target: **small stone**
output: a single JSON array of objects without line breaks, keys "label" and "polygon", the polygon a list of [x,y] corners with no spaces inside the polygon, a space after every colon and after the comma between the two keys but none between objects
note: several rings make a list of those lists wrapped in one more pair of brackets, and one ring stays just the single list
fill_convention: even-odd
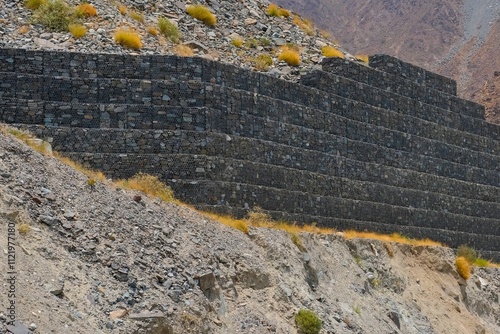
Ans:
[{"label": "small stone", "polygon": [[161,318],[165,316],[162,312],[152,312],[144,311],[146,312],[134,313],[129,315],[129,318],[133,320],[143,320],[155,318]]},{"label": "small stone", "polygon": [[245,25],[255,25],[257,22],[257,20],[253,18],[246,18],[244,21]]},{"label": "small stone", "polygon": [[114,320],[115,319],[121,318],[125,316],[128,312],[126,309],[116,309],[118,310],[111,311],[110,314],[110,318]]},{"label": "small stone", "polygon": [[212,288],[216,286],[215,285],[216,280],[214,275],[213,272],[209,272],[198,276],[196,277],[199,281],[200,288],[204,291]]},{"label": "small stone", "polygon": [[36,330],[37,329],[37,325],[35,323],[31,323],[28,328],[32,331]]}]

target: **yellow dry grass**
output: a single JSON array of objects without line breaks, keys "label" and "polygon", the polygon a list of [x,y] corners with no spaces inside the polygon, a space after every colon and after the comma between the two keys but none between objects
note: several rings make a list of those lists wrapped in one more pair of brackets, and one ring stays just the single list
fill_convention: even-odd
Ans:
[{"label": "yellow dry grass", "polygon": [[121,15],[125,15],[127,12],[127,7],[124,5],[120,5],[118,8],[119,11]]},{"label": "yellow dry grass", "polygon": [[314,225],[298,225],[289,223],[282,221],[273,221],[268,215],[258,208],[248,213],[248,218],[242,219],[235,218],[228,215],[224,215],[202,211],[198,211],[202,214],[211,219],[219,222],[223,224],[237,229],[242,231],[245,230],[248,234],[248,228],[251,227],[265,228],[281,230],[287,232],[291,235],[303,232],[319,234],[331,234],[335,233],[335,230],[330,228],[321,228]]},{"label": "yellow dry grass", "polygon": [[438,246],[443,247],[443,244],[429,239],[412,239],[401,235],[397,233],[389,234],[382,234],[371,232],[360,232],[352,230],[348,230],[344,232],[344,239],[354,239],[358,238],[379,240],[386,242],[392,242],[420,246]]},{"label": "yellow dry grass", "polygon": [[139,12],[134,11],[130,11],[128,15],[133,19],[138,22],[143,23],[144,23],[145,19],[144,14]]},{"label": "yellow dry grass", "polygon": [[79,13],[81,15],[88,17],[97,15],[97,11],[94,6],[88,3],[84,3],[77,6],[77,13]]},{"label": "yellow dry grass", "polygon": [[281,17],[289,17],[290,15],[290,11],[286,10],[287,9],[282,8],[275,4],[271,4],[267,7],[266,12],[266,14],[270,16]]},{"label": "yellow dry grass", "polygon": [[139,34],[131,30],[119,29],[117,29],[114,36],[116,42],[126,48],[130,48],[133,49],[138,50],[142,47],[142,43],[141,38]]},{"label": "yellow dry grass", "polygon": [[148,34],[155,36],[156,36],[160,33],[159,32],[155,27],[149,26],[148,26],[146,30],[147,30]]},{"label": "yellow dry grass", "polygon": [[206,7],[202,5],[191,5],[186,7],[186,11],[189,15],[198,20],[203,22],[205,25],[209,26],[213,26],[216,24],[217,20],[216,16]]},{"label": "yellow dry grass", "polygon": [[155,176],[143,173],[139,173],[128,179],[124,179],[115,181],[115,185],[121,188],[135,190],[140,191],[150,196],[158,198],[166,202],[170,202],[174,200],[173,192],[170,187],[160,181],[157,176]]},{"label": "yellow dry grass", "polygon": [[298,16],[299,15],[294,15],[293,19],[293,23],[296,25],[303,31],[307,34],[311,36],[312,36],[315,34],[315,30],[313,24],[310,20],[304,19]]},{"label": "yellow dry grass", "polygon": [[344,58],[344,54],[339,50],[331,46],[323,46],[321,51],[322,51],[323,56],[330,58]]},{"label": "yellow dry grass", "polygon": [[300,64],[301,60],[299,52],[296,51],[289,48],[284,48],[281,52],[278,57],[279,60],[285,61],[288,65],[293,66],[297,66]]},{"label": "yellow dry grass", "polygon": [[173,51],[176,55],[184,57],[190,57],[194,55],[194,52],[189,46],[185,45],[176,45],[173,49]]},{"label": "yellow dry grass", "polygon": [[355,58],[367,64],[369,63],[369,56],[367,55],[356,55]]},{"label": "yellow dry grass", "polygon": [[466,280],[471,276],[470,266],[469,263],[465,257],[459,256],[461,257],[457,257],[455,263],[457,271],[462,278]]},{"label": "yellow dry grass", "polygon": [[69,32],[77,39],[83,37],[87,34],[87,29],[84,25],[78,24],[72,24],[68,25],[68,27]]}]

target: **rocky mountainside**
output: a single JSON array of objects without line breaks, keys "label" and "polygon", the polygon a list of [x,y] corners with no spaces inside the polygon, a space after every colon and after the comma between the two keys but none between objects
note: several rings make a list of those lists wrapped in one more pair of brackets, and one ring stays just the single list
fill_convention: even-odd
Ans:
[{"label": "rocky mountainside", "polygon": [[[467,282],[456,273],[453,250],[447,248],[404,245],[367,239],[344,239],[343,233],[325,234],[300,233],[294,241],[289,233],[272,229],[250,228],[248,234],[213,221],[185,206],[149,198],[143,194],[118,188],[109,182],[89,185],[88,178],[51,156],[38,153],[4,131],[0,135],[0,237],[2,287],[0,297],[0,333],[192,333],[298,333],[294,318],[299,309],[313,310],[323,322],[321,333],[500,333],[500,268],[477,268]],[[16,322],[11,323],[14,313]]]},{"label": "rocky mountainside", "polygon": [[[327,0],[306,1],[298,0],[278,0],[277,3],[312,19],[322,28],[332,32],[341,44],[347,46],[352,52],[372,54],[379,53],[386,53],[457,80],[460,96],[481,103],[485,100],[482,89],[485,85],[490,86],[495,79],[494,72],[500,69],[500,2],[493,0],[476,1],[472,0],[421,1],[405,0],[401,1],[387,0],[353,1]],[[500,120],[492,110],[500,106],[500,99],[493,97],[487,105],[488,120],[494,123],[500,124]]]}]

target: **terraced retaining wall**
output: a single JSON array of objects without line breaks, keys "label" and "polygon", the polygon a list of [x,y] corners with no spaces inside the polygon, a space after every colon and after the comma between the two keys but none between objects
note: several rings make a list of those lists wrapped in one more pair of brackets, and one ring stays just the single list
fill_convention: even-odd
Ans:
[{"label": "terraced retaining wall", "polygon": [[500,128],[484,121],[484,107],[455,97],[456,82],[387,56],[375,56],[370,59],[371,67],[338,59],[325,59],[322,71],[317,70],[303,76],[299,83],[284,81],[267,75],[204,59],[169,56],[141,56],[74,53],[1,49],[0,54],[0,120],[21,125],[50,141],[55,149],[90,167],[101,169],[113,178],[128,177],[140,171],[156,174],[174,188],[177,197],[205,209],[242,216],[249,209],[258,205],[275,217],[304,223],[313,222],[342,229],[353,228],[384,232],[399,232],[415,237],[428,237],[455,247],[463,243],[482,250],[484,256],[500,259]]}]

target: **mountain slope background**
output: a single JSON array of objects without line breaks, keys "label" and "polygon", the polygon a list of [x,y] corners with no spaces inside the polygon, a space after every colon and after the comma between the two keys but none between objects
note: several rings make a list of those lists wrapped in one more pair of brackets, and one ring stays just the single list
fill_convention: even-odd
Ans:
[{"label": "mountain slope background", "polygon": [[495,0],[437,0],[427,1],[405,0],[373,0],[363,1],[317,0],[310,1],[296,0],[277,0],[278,4],[313,20],[319,27],[332,33],[341,45],[345,46],[350,52],[370,54],[383,53],[388,54],[457,80],[459,96],[485,104],[487,120],[500,125],[500,108],[499,75],[495,76],[495,71],[500,71],[500,2]]}]

